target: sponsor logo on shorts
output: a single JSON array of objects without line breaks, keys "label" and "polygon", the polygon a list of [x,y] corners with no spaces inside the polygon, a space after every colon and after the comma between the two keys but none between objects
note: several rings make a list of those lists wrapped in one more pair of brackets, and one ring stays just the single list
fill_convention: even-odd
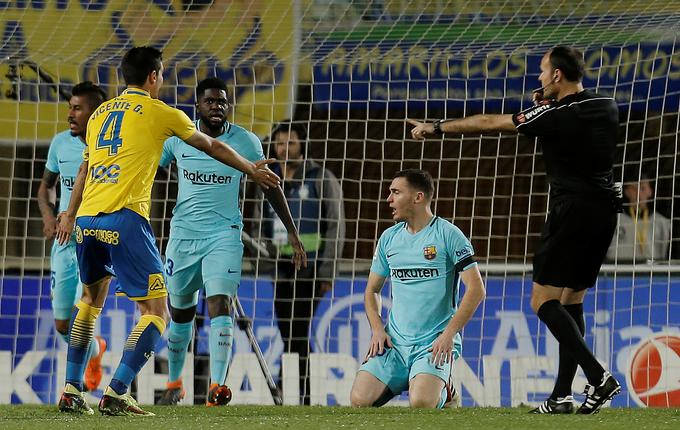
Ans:
[{"label": "sponsor logo on shorts", "polygon": [[524,123],[526,120],[525,114],[521,113],[519,114],[518,114],[516,118],[519,123]]},{"label": "sponsor logo on shorts", "polygon": [[75,230],[76,236],[76,242],[78,243],[82,243],[83,241],[83,233],[80,227],[81,226],[76,226]]},{"label": "sponsor logo on shorts", "polygon": [[391,269],[391,276],[393,279],[406,280],[429,279],[428,278],[439,277],[439,270],[436,268],[406,268],[404,269]]},{"label": "sponsor logo on shorts", "polygon": [[[86,228],[79,232],[80,227],[76,227],[76,242],[81,243],[84,237],[94,237],[98,241],[112,245],[119,245],[119,237],[120,235],[118,231],[101,229],[88,229]],[[79,234],[80,236],[80,240],[78,240]]]},{"label": "sponsor logo on shorts", "polygon": [[151,293],[161,292],[166,290],[166,288],[163,276],[161,273],[157,273],[153,274],[150,274],[148,280],[148,292]]},{"label": "sponsor logo on shorts", "polygon": [[120,166],[116,164],[113,164],[109,166],[102,165],[90,167],[90,171],[91,181],[99,183],[118,183],[118,178],[121,170]]},{"label": "sponsor logo on shorts", "polygon": [[192,184],[199,185],[229,184],[232,182],[232,176],[224,175],[219,175],[215,173],[207,173],[196,171],[192,172],[184,169],[183,174],[184,179],[191,181]]},{"label": "sponsor logo on shorts", "polygon": [[433,246],[428,246],[424,247],[423,252],[425,259],[430,260],[432,260],[436,258],[437,254],[436,246],[432,245]]}]

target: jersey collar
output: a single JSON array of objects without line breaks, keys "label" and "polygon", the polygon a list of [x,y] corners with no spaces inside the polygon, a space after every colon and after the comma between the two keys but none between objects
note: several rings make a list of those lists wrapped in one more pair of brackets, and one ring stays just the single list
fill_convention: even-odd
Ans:
[{"label": "jersey collar", "polygon": [[150,93],[140,88],[128,88],[124,90],[122,94],[126,94],[139,95],[150,97]]}]

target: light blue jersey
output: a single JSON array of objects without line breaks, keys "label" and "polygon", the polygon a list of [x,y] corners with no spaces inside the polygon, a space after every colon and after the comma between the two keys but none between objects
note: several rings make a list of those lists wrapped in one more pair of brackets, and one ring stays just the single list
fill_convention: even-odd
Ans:
[{"label": "light blue jersey", "polygon": [[[370,271],[380,276],[391,278],[392,298],[392,306],[387,327],[387,331],[396,345],[406,345],[429,344],[443,331],[458,308],[460,273],[477,264],[472,257],[474,253],[471,243],[458,228],[448,221],[435,216],[427,226],[415,234],[408,233],[405,222],[399,223],[385,231],[380,237]],[[461,339],[458,333],[454,340],[454,348],[460,356]]]},{"label": "light blue jersey", "polygon": [[[82,286],[79,281],[74,236],[64,245],[59,245],[58,241],[54,240],[50,255],[51,259],[51,290],[52,304],[55,320],[66,320],[70,319],[73,308],[82,294]],[[78,137],[71,135],[71,131],[63,131],[54,136],[50,145],[45,168],[51,172],[59,175],[60,183],[60,196],[58,208],[59,212],[65,211],[68,207],[74,183],[83,159],[84,142]]]},{"label": "light blue jersey", "polygon": [[[206,235],[232,228],[242,229],[242,217],[239,205],[239,191],[242,172],[220,162],[176,137],[172,137],[165,142],[160,163],[161,167],[167,167],[174,158],[178,167],[179,187],[178,196],[171,223],[171,236],[176,239],[205,239]],[[226,143],[242,156],[250,161],[254,162],[265,158],[260,140],[251,132],[237,125],[226,123],[225,133],[216,138]],[[199,120],[195,126],[199,128]]]},{"label": "light blue jersey", "polygon": [[46,167],[51,172],[59,174],[60,178],[60,189],[59,212],[65,211],[68,207],[72,191],[78,172],[80,166],[83,161],[83,151],[85,147],[84,143],[79,137],[71,135],[71,131],[64,131],[57,134],[52,140],[48,152]]}]

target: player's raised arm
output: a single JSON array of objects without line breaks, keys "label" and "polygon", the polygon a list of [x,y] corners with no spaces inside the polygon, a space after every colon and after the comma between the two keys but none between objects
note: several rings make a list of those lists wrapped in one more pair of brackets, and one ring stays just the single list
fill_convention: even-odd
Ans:
[{"label": "player's raised arm", "polygon": [[280,182],[280,178],[266,166],[266,165],[277,161],[273,159],[262,160],[252,163],[240,155],[228,145],[197,130],[193,135],[185,140],[186,143],[202,151],[221,162],[237,169],[246,174],[258,184],[265,189],[278,186]]},{"label": "player's raised arm", "polygon": [[411,131],[412,137],[415,139],[422,140],[429,136],[439,136],[445,133],[457,133],[461,134],[470,133],[499,132],[517,132],[516,126],[513,122],[511,114],[494,115],[492,114],[479,114],[468,117],[454,120],[438,120],[431,123],[421,122],[406,118],[406,122],[414,127]]},{"label": "player's raised arm", "polygon": [[57,221],[58,221],[56,235],[58,242],[61,246],[69,240],[74,228],[76,214],[81,204],[85,181],[88,169],[88,161],[86,160],[81,163],[73,188],[68,208],[65,212],[61,212],[58,216]]},{"label": "player's raised arm", "polygon": [[440,365],[444,363],[448,363],[451,359],[451,353],[453,349],[453,338],[467,323],[470,319],[479,305],[485,297],[486,293],[485,287],[477,265],[474,265],[461,273],[461,278],[466,288],[464,295],[458,308],[441,335],[436,339],[431,348],[432,354],[432,360],[435,364]]},{"label": "player's raised arm", "polygon": [[380,315],[380,292],[383,287],[386,278],[370,271],[367,283],[364,300],[365,311],[372,331],[372,335],[370,344],[366,359],[374,356],[384,354],[384,347],[393,347],[390,336],[386,333],[384,324]]}]

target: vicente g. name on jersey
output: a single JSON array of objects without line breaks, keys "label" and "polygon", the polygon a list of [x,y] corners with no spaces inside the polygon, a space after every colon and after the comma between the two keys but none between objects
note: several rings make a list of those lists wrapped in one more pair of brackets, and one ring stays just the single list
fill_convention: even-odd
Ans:
[{"label": "vicente g. name on jersey", "polygon": [[213,173],[205,173],[197,171],[193,172],[187,170],[183,170],[183,177],[188,180],[195,184],[199,185],[222,184],[230,184],[232,181],[232,176],[223,175],[224,176]]},{"label": "vicente g. name on jersey", "polygon": [[407,268],[401,269],[391,268],[391,278],[395,279],[404,280],[409,280],[424,279],[431,278],[439,276],[439,270],[436,268]]}]

